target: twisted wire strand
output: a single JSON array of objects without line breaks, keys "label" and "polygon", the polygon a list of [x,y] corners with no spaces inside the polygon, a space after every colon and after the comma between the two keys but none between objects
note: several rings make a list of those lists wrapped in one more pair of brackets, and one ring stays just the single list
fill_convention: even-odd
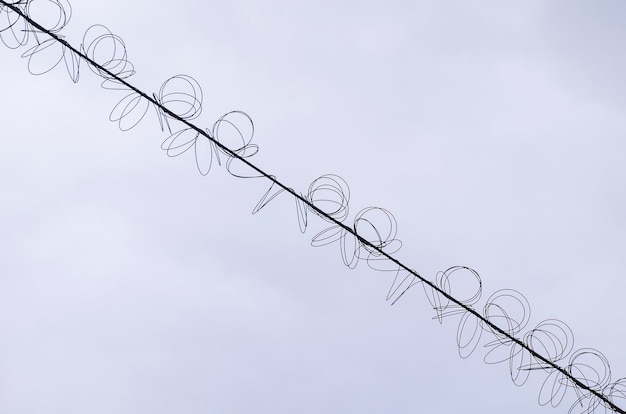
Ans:
[{"label": "twisted wire strand", "polygon": [[[226,168],[231,175],[241,178],[265,178],[272,184],[251,212],[257,213],[284,191],[294,197],[300,230],[305,233],[308,223],[308,210],[331,225],[313,237],[311,243],[315,247],[339,243],[342,259],[346,267],[353,268],[363,259],[372,270],[396,273],[386,298],[394,304],[412,287],[420,282],[439,322],[453,315],[461,315],[457,331],[457,343],[460,357],[466,358],[474,352],[486,331],[494,338],[484,346],[489,349],[484,359],[489,365],[508,361],[512,381],[517,385],[523,385],[533,370],[548,373],[540,390],[538,402],[543,405],[559,406],[569,388],[574,388],[577,399],[568,412],[592,413],[600,406],[617,413],[626,414],[614,401],[626,401],[626,377],[611,383],[611,371],[607,358],[597,350],[585,348],[573,352],[573,333],[563,321],[549,319],[541,322],[521,339],[517,337],[529,323],[530,307],[525,297],[517,291],[505,289],[495,292],[484,305],[482,314],[473,308],[482,295],[482,282],[477,272],[465,266],[454,266],[438,274],[435,282],[430,281],[392,256],[403,244],[396,238],[397,224],[391,212],[379,207],[368,207],[358,212],[351,227],[344,222],[349,212],[350,191],[347,183],[337,175],[325,175],[313,181],[306,194],[300,194],[248,160],[259,151],[258,145],[251,143],[255,125],[248,115],[240,111],[229,112],[217,120],[211,129],[204,130],[191,123],[202,112],[202,90],[194,79],[186,75],[177,75],[167,80],[157,93],[150,95],[133,86],[127,79],[135,73],[134,66],[128,61],[125,43],[104,26],[94,25],[87,30],[80,48],[75,48],[59,34],[71,18],[71,7],[66,0],[46,0],[59,7],[59,18],[47,29],[30,16],[32,0],[0,0],[0,38],[7,47],[14,49],[28,44],[32,36],[37,44],[22,55],[28,62],[29,71],[36,75],[47,73],[63,61],[72,81],[78,82],[81,61],[87,62],[91,71],[103,78],[102,87],[106,89],[131,91],[114,107],[109,117],[122,130],[132,129],[143,120],[151,106],[155,109],[162,132],[166,129],[170,135],[160,146],[172,158],[194,149],[197,168],[202,175],[207,175],[214,161],[221,165],[220,153],[226,157]],[[453,276],[473,284],[460,300],[453,290],[451,281]],[[112,53],[108,60],[98,63],[99,51],[104,46],[108,45]],[[173,132],[169,120],[174,120],[185,125],[183,129]],[[39,36],[46,34],[50,38],[40,42]],[[569,357],[566,367],[557,364]],[[44,64],[46,53],[52,63]]]}]

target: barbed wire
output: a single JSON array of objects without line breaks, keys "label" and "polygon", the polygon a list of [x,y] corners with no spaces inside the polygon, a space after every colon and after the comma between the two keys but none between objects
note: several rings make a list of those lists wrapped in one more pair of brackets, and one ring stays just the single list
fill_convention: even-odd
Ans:
[{"label": "barbed wire", "polygon": [[568,413],[594,413],[602,406],[606,412],[626,413],[617,403],[626,403],[626,377],[611,383],[611,369],[607,359],[600,351],[589,348],[574,349],[574,335],[566,322],[548,318],[523,334],[530,321],[530,304],[520,292],[509,289],[498,290],[486,300],[480,313],[476,307],[482,297],[482,280],[478,272],[466,266],[454,266],[437,274],[434,281],[430,281],[392,256],[403,246],[397,237],[397,222],[392,213],[382,207],[368,207],[361,210],[349,221],[350,188],[344,179],[334,174],[326,174],[312,181],[306,194],[298,193],[248,160],[259,152],[259,147],[253,143],[255,125],[249,115],[241,111],[232,111],[223,115],[209,128],[202,129],[191,123],[202,114],[203,90],[193,77],[180,74],[167,79],[152,96],[134,87],[127,80],[137,72],[128,57],[125,41],[102,25],[92,25],[85,33],[78,49],[68,43],[60,33],[70,20],[73,11],[67,0],[45,0],[57,8],[57,15],[44,24],[34,19],[38,8],[33,0],[0,0],[0,38],[7,47],[14,49],[27,46],[34,40],[35,44],[21,55],[28,60],[28,71],[34,75],[48,73],[63,63],[73,83],[79,82],[81,64],[87,64],[89,69],[102,80],[102,89],[125,92],[108,117],[123,131],[131,130],[144,120],[153,107],[161,129],[169,134],[160,146],[170,158],[192,151],[199,174],[207,175],[215,164],[224,166],[232,176],[240,178],[262,178],[270,181],[270,186],[252,210],[255,215],[284,192],[294,198],[299,229],[304,234],[309,226],[309,212],[329,225],[311,238],[312,247],[337,245],[344,265],[353,270],[363,261],[371,270],[392,273],[394,277],[386,298],[393,305],[415,285],[420,284],[440,323],[453,316],[460,316],[456,337],[459,356],[464,359],[473,354],[481,342],[487,351],[483,361],[488,364],[508,363],[511,379],[515,385],[523,386],[533,372],[542,372],[545,377],[539,392],[538,404],[559,407],[569,389],[574,390],[575,400]]}]

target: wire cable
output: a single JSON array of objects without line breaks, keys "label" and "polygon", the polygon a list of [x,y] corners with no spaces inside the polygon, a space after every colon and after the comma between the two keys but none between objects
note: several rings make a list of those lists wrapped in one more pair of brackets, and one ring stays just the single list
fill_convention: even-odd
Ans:
[{"label": "wire cable", "polygon": [[[430,281],[392,256],[402,245],[396,238],[396,222],[386,209],[371,207],[361,210],[351,226],[343,223],[348,214],[349,188],[342,178],[332,175],[322,176],[311,184],[307,195],[301,195],[247,159],[259,150],[232,120],[234,116],[243,116],[254,130],[252,122],[244,112],[233,111],[220,118],[211,131],[202,129],[190,122],[201,113],[202,91],[193,78],[184,75],[178,75],[166,81],[158,93],[151,96],[131,84],[127,79],[135,73],[133,65],[127,59],[124,42],[103,26],[92,26],[85,35],[81,48],[75,48],[58,33],[68,22],[71,11],[62,12],[52,28],[45,28],[29,16],[29,0],[0,0],[0,36],[7,46],[13,48],[26,45],[32,32],[38,44],[21,56],[29,59],[29,70],[34,74],[46,73],[64,60],[72,81],[78,82],[78,71],[81,59],[89,64],[92,71],[104,79],[103,88],[130,91],[113,109],[109,120],[118,122],[121,130],[131,129],[143,119],[151,105],[156,109],[162,131],[167,127],[171,135],[161,146],[169,156],[177,156],[194,146],[198,169],[205,176],[214,159],[220,164],[219,152],[227,156],[226,167],[233,176],[244,178],[264,178],[272,182],[270,187],[252,212],[258,212],[279,194],[285,191],[295,198],[301,232],[307,228],[307,209],[332,225],[312,238],[313,247],[339,242],[344,264],[353,269],[361,258],[374,270],[397,273],[388,295],[388,300],[401,291],[392,304],[397,302],[412,286],[420,282],[440,321],[451,315],[462,314],[457,334],[460,357],[468,357],[477,346],[484,332],[489,332],[496,338],[484,346],[491,348],[485,357],[487,363],[509,362],[512,379],[517,385],[523,384],[532,370],[542,370],[549,373],[540,391],[539,404],[559,405],[567,388],[574,385],[578,398],[570,410],[580,405],[589,414],[601,405],[617,413],[626,414],[615,402],[616,398],[626,400],[626,377],[610,384],[610,368],[607,360],[599,351],[585,348],[574,352],[565,368],[556,363],[570,355],[573,349],[573,336],[568,326],[557,320],[544,320],[521,339],[517,337],[528,323],[530,312],[527,300],[518,292],[507,289],[497,291],[487,301],[482,314],[473,308],[482,291],[482,282],[474,270],[461,266],[456,266],[438,274],[437,282]],[[476,292],[467,299],[457,299],[451,295],[450,280],[455,273],[468,275],[477,282]],[[42,51],[59,46],[61,57],[55,56],[51,68],[32,70],[31,65]],[[232,149],[219,139],[220,128],[228,128],[242,140],[240,148]],[[103,43],[113,44],[114,56],[106,62],[96,62],[96,49]],[[199,145],[200,137],[205,138],[209,152],[208,168],[201,169]],[[183,130],[172,133],[169,118],[185,125]],[[49,0],[64,10],[70,6],[65,1]],[[38,35],[46,34],[50,39],[40,42]],[[235,171],[243,166],[254,174]],[[379,230],[381,221],[388,231]],[[511,309],[516,310],[520,315],[512,314]]]}]

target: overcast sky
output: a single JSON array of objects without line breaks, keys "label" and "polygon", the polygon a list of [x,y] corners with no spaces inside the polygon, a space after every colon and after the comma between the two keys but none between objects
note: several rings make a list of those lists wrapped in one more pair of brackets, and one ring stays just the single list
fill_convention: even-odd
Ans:
[{"label": "overcast sky", "polygon": [[[339,246],[311,247],[311,238],[329,225],[311,214],[306,234],[300,234],[294,201],[283,193],[256,215],[250,213],[270,184],[231,177],[222,164],[202,178],[190,153],[170,159],[160,147],[166,137],[152,108],[137,128],[122,133],[108,115],[125,93],[101,89],[100,80],[84,66],[75,86],[61,66],[42,76],[30,76],[23,49],[11,50],[0,44],[2,146],[0,163],[0,412],[9,414],[148,413],[484,413],[566,413],[576,397],[571,390],[559,408],[541,407],[537,401],[544,374],[536,374],[521,388],[511,382],[507,364],[485,365],[482,344],[468,360],[459,358],[456,343],[458,316],[438,323],[419,285],[392,307],[385,299],[393,277],[360,264],[353,271],[343,265]],[[471,266],[481,275],[484,293],[477,309],[499,288],[522,291],[532,308],[529,328],[550,317],[564,320],[575,334],[575,348],[595,347],[610,360],[613,380],[626,376],[625,290],[626,208],[625,138],[626,4],[619,1],[594,2],[281,1],[176,1],[73,1],[73,16],[63,35],[78,47],[88,26],[101,23],[123,38],[137,73],[129,81],[151,94],[173,75],[193,75],[204,91],[203,113],[193,122],[206,129],[228,110],[244,110],[255,122],[254,142],[261,150],[251,160],[296,190],[305,193],[312,181],[323,174],[338,174],[351,186],[349,223],[362,208],[378,205],[394,213],[403,245],[397,257],[429,279],[453,265]]]}]

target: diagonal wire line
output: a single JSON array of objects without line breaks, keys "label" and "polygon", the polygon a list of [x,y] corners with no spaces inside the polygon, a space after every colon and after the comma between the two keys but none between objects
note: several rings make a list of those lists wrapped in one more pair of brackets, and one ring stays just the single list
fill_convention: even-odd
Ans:
[{"label": "diagonal wire line", "polygon": [[534,350],[521,340],[496,325],[471,307],[453,297],[435,284],[422,276],[416,271],[411,269],[378,246],[359,235],[356,230],[333,217],[316,206],[309,200],[281,182],[279,180],[220,142],[208,133],[172,111],[157,100],[134,86],[123,78],[110,71],[73,46],[58,35],[45,28],[25,14],[19,7],[4,0],[0,0],[0,2],[18,14],[30,24],[41,32],[46,34],[76,54],[103,73],[111,77],[154,105],[170,117],[175,119],[209,140],[231,157],[241,162],[291,195],[326,220],[331,222],[355,237],[360,243],[374,250],[382,256],[395,264],[401,269],[408,272],[421,282],[427,285],[441,295],[478,319],[492,330],[505,337],[528,352],[532,356],[546,364],[551,368],[559,372],[566,378],[580,388],[591,393],[614,411],[621,414],[626,414],[626,411],[613,403],[608,396],[592,388],[575,377],[567,370]]}]

